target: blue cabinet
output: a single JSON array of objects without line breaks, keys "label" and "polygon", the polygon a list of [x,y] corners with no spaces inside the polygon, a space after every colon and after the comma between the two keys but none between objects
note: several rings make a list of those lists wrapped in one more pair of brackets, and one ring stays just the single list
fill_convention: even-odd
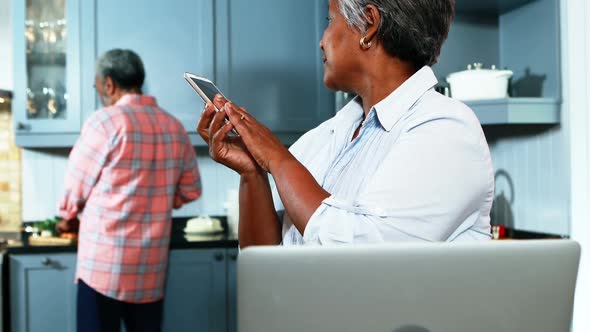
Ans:
[{"label": "blue cabinet", "polygon": [[[334,94],[323,85],[323,65],[318,44],[326,24],[328,6],[324,1],[274,0],[199,0],[141,1],[96,0],[86,1],[67,0],[61,13],[68,16],[55,22],[67,22],[67,42],[61,44],[64,49],[55,55],[43,56],[40,63],[24,36],[32,35],[28,29],[31,19],[24,1],[16,1],[14,5],[15,29],[15,98],[13,103],[18,144],[27,147],[66,147],[74,144],[83,122],[99,105],[93,86],[95,61],[100,54],[112,48],[127,48],[135,50],[143,59],[146,69],[145,93],[154,95],[161,106],[182,122],[195,145],[204,145],[195,130],[203,104],[198,96],[183,79],[183,73],[187,71],[211,78],[230,99],[245,107],[287,143],[332,116],[334,112]],[[53,97],[64,108],[54,114],[47,110],[47,103]],[[60,88],[52,87],[58,83],[30,77],[47,77],[59,76]],[[53,2],[30,0],[41,11]],[[31,98],[38,101],[40,111],[34,112],[27,101]],[[42,89],[50,84],[53,90]],[[35,96],[29,96],[27,86]]]},{"label": "blue cabinet", "polygon": [[11,255],[9,260],[10,264],[10,289],[11,331],[16,332],[57,331],[72,332],[76,331],[76,286],[74,282],[76,258],[72,252],[67,254],[33,255]]},{"label": "blue cabinet", "polygon": [[[165,291],[163,331],[202,331],[217,332],[236,331],[236,269],[237,249],[215,248],[217,249],[185,249],[171,250]],[[11,331],[16,332],[53,331],[76,331],[76,302],[77,286],[74,282],[76,259],[76,253],[32,255],[27,254],[9,255]]]},{"label": "blue cabinet", "polygon": [[323,70],[322,55],[319,44],[327,23],[328,6],[326,1],[276,0],[222,0],[216,2],[216,82],[228,98],[245,108],[275,133],[286,138],[291,134],[298,136],[334,115],[334,94],[323,85]]},{"label": "blue cabinet", "polygon": [[228,332],[237,332],[237,265],[238,249],[227,249],[227,307],[227,315]]},{"label": "blue cabinet", "polygon": [[196,124],[203,108],[201,100],[183,78],[183,73],[187,71],[213,78],[214,59],[213,24],[214,5],[213,0],[188,0],[150,1],[148,5],[144,0],[102,0],[96,1],[96,55],[100,55],[111,48],[125,48],[135,50],[143,60],[146,72],[146,77],[143,92],[155,96],[160,106],[179,119],[187,131],[195,133]]},{"label": "blue cabinet", "polygon": [[165,292],[163,331],[179,332],[186,331],[198,331],[223,332],[227,331],[226,264],[226,257],[225,248],[207,250],[199,249],[172,250],[170,254],[170,260]]},{"label": "blue cabinet", "polygon": [[87,24],[85,13],[88,3],[72,0],[57,2],[51,2],[40,0],[13,1],[12,5],[14,58],[14,98],[12,103],[16,143],[22,146],[61,146],[62,135],[74,135],[80,132],[81,124],[81,111],[83,105],[81,78],[81,69],[83,65],[82,50],[90,41],[81,38],[83,24]]}]

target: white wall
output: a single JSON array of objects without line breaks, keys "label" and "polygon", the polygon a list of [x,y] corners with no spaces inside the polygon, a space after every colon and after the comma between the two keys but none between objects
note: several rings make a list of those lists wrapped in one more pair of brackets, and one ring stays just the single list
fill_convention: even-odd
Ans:
[{"label": "white wall", "polygon": [[587,19],[590,15],[590,3],[586,0],[561,0],[562,26],[562,60],[563,68],[562,72],[564,105],[563,103],[564,118],[563,122],[569,129],[569,147],[571,194],[570,218],[571,222],[571,237],[582,245],[582,252],[578,275],[574,310],[573,331],[578,332],[590,331],[590,316],[588,312],[590,305],[590,161],[590,94],[590,24]]},{"label": "white wall", "polygon": [[13,57],[12,36],[10,8],[10,0],[0,0],[0,89],[13,90]]},{"label": "white wall", "polygon": [[[23,221],[31,221],[42,220],[55,215],[57,204],[63,191],[63,182],[67,164],[69,149],[53,149],[33,150],[27,149],[22,152],[22,191]],[[224,203],[226,199],[227,192],[231,189],[236,189],[239,184],[239,176],[234,172],[218,164],[209,158],[206,149],[197,149],[198,162],[203,188],[203,196],[198,200],[186,205],[182,208],[174,211],[173,216],[220,215],[225,215]]]}]

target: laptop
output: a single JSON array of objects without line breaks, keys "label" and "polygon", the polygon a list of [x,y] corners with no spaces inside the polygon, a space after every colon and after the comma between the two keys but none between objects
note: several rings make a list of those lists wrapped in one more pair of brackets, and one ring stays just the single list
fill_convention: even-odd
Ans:
[{"label": "laptop", "polygon": [[421,243],[328,247],[252,247],[241,251],[238,262],[238,332],[265,332],[270,331],[293,332],[328,331],[381,332],[556,332],[569,331],[572,317],[574,292],[580,253],[580,245],[571,240],[531,240],[527,241],[497,241],[462,243]]}]

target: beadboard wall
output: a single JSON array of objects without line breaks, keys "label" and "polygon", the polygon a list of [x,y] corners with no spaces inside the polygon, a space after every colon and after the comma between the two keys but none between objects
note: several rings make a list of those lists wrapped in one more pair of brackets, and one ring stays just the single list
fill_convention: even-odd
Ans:
[{"label": "beadboard wall", "polygon": [[[38,150],[24,149],[22,153],[22,217],[23,221],[30,221],[41,220],[55,215],[57,203],[63,191],[63,182],[67,164],[69,149],[48,149]],[[198,163],[203,185],[203,194],[199,200],[190,203],[179,209],[174,211],[174,216],[221,215],[226,215],[224,204],[229,190],[237,188],[239,183],[239,176],[234,172],[219,165],[208,157],[206,149],[197,149]]]},{"label": "beadboard wall", "polygon": [[569,212],[570,193],[568,151],[565,128],[559,126],[553,127],[533,127],[506,126],[502,127],[484,127],[496,172],[496,196],[492,213],[497,223],[518,228],[518,229],[566,235],[570,233]]},{"label": "beadboard wall", "polygon": [[[561,234],[569,234],[569,181],[564,130],[559,127],[486,127],[485,130],[497,175],[496,182],[496,198],[493,212],[497,222],[503,224],[525,230]],[[23,221],[39,220],[55,215],[57,202],[63,190],[63,181],[69,149],[31,150],[23,150],[22,159]],[[203,183],[203,197],[174,212],[174,216],[216,215],[225,215],[224,203],[229,190],[237,188],[239,184],[239,176],[232,171],[214,162],[208,157],[206,149],[197,149],[198,161]]]}]

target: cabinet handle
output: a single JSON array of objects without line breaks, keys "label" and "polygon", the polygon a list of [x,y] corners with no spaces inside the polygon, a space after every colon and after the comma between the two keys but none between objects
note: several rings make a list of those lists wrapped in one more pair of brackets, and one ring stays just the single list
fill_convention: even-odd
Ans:
[{"label": "cabinet handle", "polygon": [[50,267],[48,266],[53,266],[54,264],[54,263],[51,259],[46,257],[46,258],[43,259],[42,264],[42,265],[46,266]]},{"label": "cabinet handle", "polygon": [[232,261],[236,261],[238,256],[238,254],[236,253],[232,253],[230,254],[230,258]]},{"label": "cabinet handle", "polygon": [[32,128],[30,124],[27,124],[22,122],[18,122],[17,125],[17,130],[22,131],[31,131]]},{"label": "cabinet handle", "polygon": [[215,260],[218,261],[222,261],[224,258],[224,256],[222,252],[215,252],[214,257]]}]

